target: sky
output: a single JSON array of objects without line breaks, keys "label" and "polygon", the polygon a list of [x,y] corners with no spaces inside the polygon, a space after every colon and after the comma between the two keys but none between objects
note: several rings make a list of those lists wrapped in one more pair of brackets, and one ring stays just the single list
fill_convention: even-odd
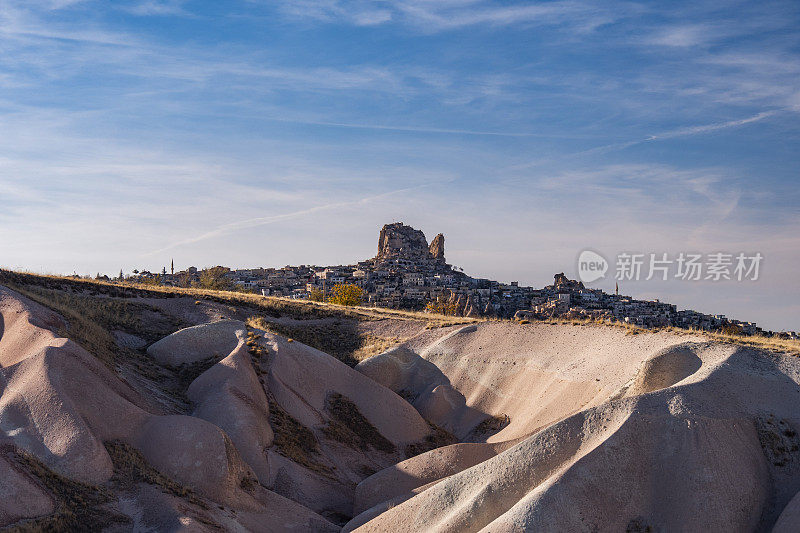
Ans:
[{"label": "sky", "polygon": [[[591,248],[613,261],[617,253],[762,253],[759,280],[732,281],[620,281],[620,292],[757,323],[771,329],[800,330],[800,191],[800,5],[795,1],[686,1],[662,2],[553,0],[545,2],[466,0],[280,0],[184,1],[0,0],[0,266],[36,272],[89,274],[162,268],[174,260],[177,269],[221,264],[232,267],[348,264],[374,255],[381,225],[400,220],[432,236],[445,233],[447,260],[473,276],[542,287],[559,271],[575,278],[579,252]],[[614,291],[614,272],[589,286]]]}]

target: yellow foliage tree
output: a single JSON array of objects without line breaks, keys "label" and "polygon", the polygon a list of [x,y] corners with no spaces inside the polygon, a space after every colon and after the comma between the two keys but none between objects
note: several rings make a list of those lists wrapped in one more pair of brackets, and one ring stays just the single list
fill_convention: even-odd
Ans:
[{"label": "yellow foliage tree", "polygon": [[456,314],[457,308],[456,303],[451,303],[437,299],[437,300],[429,302],[428,303],[425,308],[426,312],[431,313],[452,316]]},{"label": "yellow foliage tree", "polygon": [[363,300],[363,290],[355,284],[338,284],[333,287],[329,302],[336,304],[350,306],[356,306],[361,304]]}]

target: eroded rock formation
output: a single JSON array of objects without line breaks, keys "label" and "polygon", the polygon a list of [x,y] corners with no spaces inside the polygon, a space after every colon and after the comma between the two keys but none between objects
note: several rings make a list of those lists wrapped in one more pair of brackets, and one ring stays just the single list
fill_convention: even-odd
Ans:
[{"label": "eroded rock formation", "polygon": [[437,235],[429,246],[425,236],[423,232],[400,222],[384,225],[380,232],[378,244],[378,253],[375,260],[379,262],[401,259],[420,262],[428,262],[436,260],[444,264],[444,237],[441,233]]},{"label": "eroded rock formation", "polygon": [[412,260],[418,259],[427,259],[429,255],[427,241],[423,232],[399,222],[396,223],[384,225],[380,232],[378,246],[378,254],[376,258],[382,260],[400,258]]},{"label": "eroded rock formation", "polygon": [[444,249],[445,240],[443,234],[439,233],[433,240],[429,248],[429,252],[432,258],[445,260]]}]

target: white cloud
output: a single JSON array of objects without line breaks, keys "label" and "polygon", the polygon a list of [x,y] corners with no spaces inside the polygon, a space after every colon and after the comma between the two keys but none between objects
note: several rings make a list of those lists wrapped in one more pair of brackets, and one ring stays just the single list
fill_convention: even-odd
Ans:
[{"label": "white cloud", "polygon": [[720,34],[713,25],[709,25],[696,24],[692,25],[671,26],[657,30],[655,34],[646,39],[646,43],[656,45],[672,47],[691,47],[706,44],[719,38]]},{"label": "white cloud", "polygon": [[612,8],[603,8],[587,3],[571,0],[559,0],[543,3],[515,5],[502,5],[484,0],[400,0],[391,2],[363,0],[293,0],[278,3],[283,12],[299,19],[316,20],[327,22],[341,22],[361,26],[392,22],[399,22],[426,32],[437,32],[478,25],[501,27],[516,25],[543,25],[564,24],[582,31],[589,31],[599,26],[613,21],[621,15],[625,6],[617,5]]},{"label": "white cloud", "polygon": [[177,15],[186,16],[191,15],[183,7],[187,0],[145,0],[133,4],[132,6],[124,7],[125,10],[136,15],[145,16],[154,16]]}]

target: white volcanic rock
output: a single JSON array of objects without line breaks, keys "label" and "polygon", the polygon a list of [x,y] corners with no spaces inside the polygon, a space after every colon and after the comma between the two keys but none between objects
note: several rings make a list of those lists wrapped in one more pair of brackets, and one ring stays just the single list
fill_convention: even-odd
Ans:
[{"label": "white volcanic rock", "polygon": [[326,419],[321,413],[325,410],[326,402],[330,393],[337,392],[352,401],[371,424],[392,443],[400,446],[421,440],[430,433],[430,428],[417,411],[391,391],[329,355],[298,342],[289,342],[284,338],[269,332],[257,330],[263,336],[265,344],[273,354],[269,369],[268,387],[279,403],[306,426],[315,426]]},{"label": "white volcanic rock", "polygon": [[226,432],[246,461],[254,470],[259,480],[266,485],[270,477],[268,460],[264,451],[272,444],[274,435],[269,423],[269,405],[264,391],[253,368],[245,341],[241,339],[235,349],[225,358],[198,377],[189,387],[187,395],[196,405],[193,415],[213,423]]},{"label": "white volcanic rock", "polygon": [[347,527],[360,531],[617,531],[621,530],[686,531],[747,531],[768,529],[779,519],[780,528],[797,526],[795,504],[790,502],[800,484],[800,457],[796,457],[800,421],[793,406],[800,397],[800,363],[794,358],[736,346],[711,343],[698,336],[658,332],[626,337],[624,330],[600,326],[518,325],[500,323],[459,330],[432,341],[429,335],[406,345],[437,365],[466,398],[468,407],[495,415],[510,415],[510,424],[488,437],[500,447],[480,462],[461,461],[456,447],[444,467],[427,469],[438,449],[373,475],[359,485],[356,511],[367,510]]},{"label": "white volcanic rock", "polygon": [[[63,477],[116,491],[103,509],[130,517],[133,528],[144,530],[335,531],[347,522],[344,531],[777,531],[797,531],[800,524],[800,415],[800,360],[795,356],[713,341],[699,334],[658,331],[628,335],[624,329],[598,325],[487,323],[413,332],[406,343],[352,368],[314,348],[259,330],[261,346],[249,354],[241,321],[178,332],[157,344],[140,377],[148,386],[125,381],[143,361],[123,352],[112,369],[59,333],[70,326],[60,317],[10,290],[0,287],[0,525],[50,514],[61,502],[17,457],[23,450]],[[105,445],[118,440],[138,450],[150,465],[174,481],[194,490],[202,505],[148,482],[120,483]],[[388,451],[337,437],[330,399],[346,397],[354,419],[373,427],[396,448]],[[436,445],[436,438],[420,412],[465,441],[406,458],[423,444]],[[186,369],[160,368],[154,361],[174,366],[219,358],[184,391],[173,388]],[[173,398],[160,403],[146,396],[152,392]],[[390,320],[379,325],[384,336],[391,334]]]},{"label": "white volcanic rock", "polygon": [[465,398],[459,391],[452,387],[447,377],[436,366],[405,346],[398,346],[363,361],[354,368],[379,383],[409,399],[412,404],[425,419],[449,431],[456,430],[464,416],[468,416]]},{"label": "white volcanic rock", "polygon": [[[335,531],[334,526],[308,509],[268,491],[257,484],[253,470],[242,458],[231,439],[216,425],[197,417],[150,412],[149,403],[96,358],[72,341],[57,336],[51,329],[63,327],[64,322],[41,306],[4,287],[0,287],[0,450],[17,449],[29,453],[55,472],[69,479],[92,485],[104,485],[113,475],[113,465],[103,443],[118,440],[137,449],[150,465],[171,479],[192,489],[201,496],[219,504],[212,507],[194,509],[227,524],[229,529],[258,529],[266,531],[303,530]],[[41,484],[8,464],[6,456],[0,456],[0,524],[51,513],[54,506],[49,494],[41,490]],[[110,505],[113,512],[141,516],[126,498]],[[189,516],[179,515],[183,524],[195,523]],[[156,531],[175,527],[160,521]],[[186,509],[189,503],[180,499],[175,508]],[[242,514],[231,518],[228,508]],[[170,513],[162,512],[161,519],[169,520]],[[194,530],[202,530],[205,526],[198,523]],[[239,375],[230,382],[239,383]]]},{"label": "white volcanic rock", "polygon": [[236,348],[240,341],[246,337],[246,329],[244,323],[234,320],[224,320],[200,325],[183,329],[156,342],[147,349],[148,354],[162,364],[177,366],[183,364],[192,363],[213,357],[223,358]]}]

